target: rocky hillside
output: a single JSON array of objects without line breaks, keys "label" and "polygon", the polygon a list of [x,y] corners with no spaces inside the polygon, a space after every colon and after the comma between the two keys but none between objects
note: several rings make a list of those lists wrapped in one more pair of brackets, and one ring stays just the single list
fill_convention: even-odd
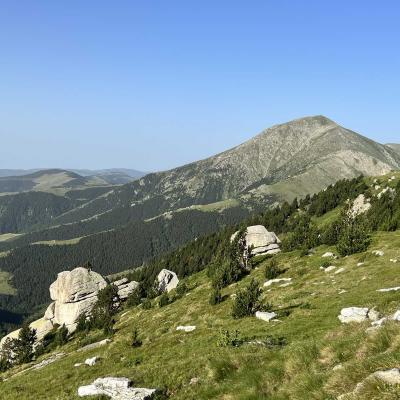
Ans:
[{"label": "rocky hillside", "polygon": [[391,148],[397,152],[399,155],[400,153],[400,144],[396,144],[392,143],[391,144],[387,144],[387,146]]},{"label": "rocky hillside", "polygon": [[[127,399],[211,399],[304,400],[308,399],[369,400],[394,400],[400,397],[400,314],[398,270],[400,259],[400,233],[399,229],[392,231],[374,231],[367,249],[344,257],[334,245],[320,244],[312,248],[306,255],[302,249],[279,252],[271,258],[256,258],[248,274],[223,287],[218,302],[210,303],[214,288],[210,272],[211,267],[186,277],[162,294],[138,305],[129,301],[117,315],[113,334],[107,337],[97,329],[74,333],[68,341],[29,363],[12,368],[1,375],[0,389],[4,400],[53,399],[79,399],[91,394],[116,400]],[[396,174],[368,180],[362,195],[352,194],[356,199],[345,214],[341,214],[345,201],[337,207],[321,194],[317,200],[302,207],[319,216],[313,218],[311,222],[323,232],[341,215],[367,215],[371,221],[381,205],[393,198],[400,176]],[[246,238],[254,252],[273,242],[278,243],[277,237],[254,225],[247,233]],[[253,306],[247,316],[235,314],[239,298]],[[67,285],[56,284],[58,297],[66,293]],[[192,256],[181,263],[194,262],[197,248],[192,246]],[[287,246],[289,233],[280,235],[283,247]],[[228,247],[231,236],[229,232],[220,245]],[[303,214],[296,209],[289,212],[297,219]],[[250,296],[249,287],[255,287],[257,295]],[[339,195],[345,186],[337,186],[335,194]],[[77,291],[78,295],[86,296],[88,291]],[[176,256],[172,263],[181,264]],[[207,245],[197,247],[206,251]],[[381,223],[386,216],[381,214]]]},{"label": "rocky hillside", "polygon": [[287,199],[318,191],[340,178],[347,178],[359,175],[380,175],[400,167],[400,156],[392,148],[382,145],[340,126],[323,116],[304,118],[269,128],[250,140],[234,148],[212,157],[165,172],[149,174],[139,180],[116,189],[107,195],[68,213],[57,219],[57,223],[72,222],[96,216],[101,219],[103,213],[117,213],[123,206],[146,219],[166,211],[198,204],[206,204],[233,198],[240,198],[247,201],[254,197],[270,198],[271,202],[278,200]]}]

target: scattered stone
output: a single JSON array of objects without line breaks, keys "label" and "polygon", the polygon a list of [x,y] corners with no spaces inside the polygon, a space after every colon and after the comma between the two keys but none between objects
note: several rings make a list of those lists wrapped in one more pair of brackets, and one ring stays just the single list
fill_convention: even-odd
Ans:
[{"label": "scattered stone", "polygon": [[331,257],[331,258],[335,256],[334,253],[330,252],[327,252],[325,253],[320,257],[325,258]]},{"label": "scattered stone", "polygon": [[400,322],[400,310],[397,310],[393,315],[391,318],[392,320]]},{"label": "scattered stone", "polygon": [[195,377],[191,378],[191,379],[189,383],[189,385],[194,385],[198,384],[200,379],[198,377]]},{"label": "scattered stone", "polygon": [[99,361],[99,357],[95,356],[94,357],[86,359],[84,363],[89,366],[93,366]]},{"label": "scattered stone", "polygon": [[195,330],[196,328],[196,326],[179,326],[175,329],[178,331],[191,332]]},{"label": "scattered stone", "polygon": [[94,349],[105,345],[111,343],[111,339],[108,339],[108,338],[98,342],[89,344],[85,346],[78,349],[77,352],[80,352]]},{"label": "scattered stone", "polygon": [[341,294],[347,293],[347,290],[341,290],[341,292],[340,290],[338,294],[340,295]]},{"label": "scattered stone", "polygon": [[374,322],[378,321],[380,317],[380,313],[374,308],[368,311],[368,319]]},{"label": "scattered stone", "polygon": [[277,317],[277,314],[274,312],[264,312],[258,311],[255,313],[255,317],[264,321],[268,322]]},{"label": "scattered stone", "polygon": [[342,364],[338,364],[334,366],[332,370],[335,371],[339,370],[344,368]]},{"label": "scattered stone", "polygon": [[371,325],[375,327],[381,327],[387,320],[386,316],[372,322]]},{"label": "scattered stone", "polygon": [[341,273],[345,271],[345,268],[341,267],[343,268],[339,268],[339,269],[335,271],[335,274],[337,274]]},{"label": "scattered stone", "polygon": [[264,283],[264,287],[266,287],[270,286],[275,283],[284,282],[291,282],[292,280],[292,278],[276,278],[278,279],[273,279],[269,280]]},{"label": "scattered stone", "polygon": [[48,365],[53,363],[64,356],[66,354],[64,353],[58,353],[48,358],[33,366],[32,369],[40,369]]},{"label": "scattered stone", "polygon": [[387,292],[396,291],[400,290],[400,285],[399,287],[395,287],[387,288],[378,289],[377,292]]},{"label": "scattered stone", "polygon": [[399,261],[396,259],[390,259],[389,261],[393,263],[397,263]]},{"label": "scattered stone", "polygon": [[118,280],[112,283],[118,288],[118,294],[120,298],[120,299],[124,300],[128,298],[131,293],[139,286],[139,283],[135,281],[131,281],[129,282],[127,278],[123,278],[119,280]]},{"label": "scattered stone", "polygon": [[363,262],[359,262],[358,264],[357,262],[357,267],[363,266],[365,263]]},{"label": "scattered stone", "polygon": [[375,254],[373,255],[380,257],[384,255],[384,252],[380,250],[375,250],[371,252],[373,253],[371,254]]},{"label": "scattered stone", "polygon": [[179,280],[175,272],[166,269],[162,269],[158,275],[157,277],[158,283],[158,288],[160,292],[169,292],[174,289],[178,286]]},{"label": "scattered stone", "polygon": [[331,265],[324,269],[325,272],[330,272],[336,269],[336,266]]},{"label": "scattered stone", "polygon": [[291,285],[292,283],[293,282],[289,282],[285,283],[278,286],[283,288]]},{"label": "scattered stone", "polygon": [[350,217],[354,218],[362,214],[367,212],[371,207],[370,199],[366,199],[364,194],[360,194],[353,202],[352,206],[348,213]]},{"label": "scattered stone", "polygon": [[367,308],[353,307],[349,307],[347,308],[343,308],[341,311],[340,315],[338,316],[339,320],[343,323],[346,323],[357,322],[357,323],[365,321],[368,319],[368,313],[369,309]]},{"label": "scattered stone", "polygon": [[83,365],[83,363],[76,363],[75,362],[74,367],[79,367]]},{"label": "scattered stone", "polygon": [[103,395],[108,396],[113,400],[150,400],[156,392],[156,389],[137,388],[133,388],[131,380],[127,378],[106,377],[96,379],[92,384],[84,386],[78,387],[78,396],[82,397],[87,396],[99,396]]}]

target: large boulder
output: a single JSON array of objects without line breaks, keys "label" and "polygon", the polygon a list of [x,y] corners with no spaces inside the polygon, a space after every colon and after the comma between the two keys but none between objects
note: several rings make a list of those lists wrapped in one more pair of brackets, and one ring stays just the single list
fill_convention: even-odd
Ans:
[{"label": "large boulder", "polygon": [[156,389],[136,388],[132,387],[132,383],[128,378],[106,377],[96,379],[92,384],[84,386],[78,387],[78,396],[82,397],[89,396],[100,396],[104,395],[107,396],[113,400],[148,400],[152,398],[156,392]]},{"label": "large boulder", "polygon": [[57,280],[50,285],[50,295],[52,300],[62,303],[71,303],[81,301],[96,296],[98,291],[104,288],[107,284],[106,280],[99,274],[83,267],[79,267],[69,271],[64,271],[58,274]]},{"label": "large boulder", "polygon": [[160,292],[165,292],[165,291],[169,292],[177,287],[179,280],[175,272],[166,269],[162,269],[157,277],[158,284],[158,288]]},{"label": "large boulder", "polygon": [[[245,239],[247,248],[252,248],[251,255],[275,254],[280,252],[280,246],[281,241],[274,232],[270,232],[262,225],[256,225],[252,226],[248,226],[246,230]],[[239,232],[237,230],[231,237],[231,241],[233,241]]]},{"label": "large boulder", "polygon": [[120,298],[120,299],[124,300],[129,297],[129,296],[139,285],[139,283],[135,281],[130,281],[129,282],[127,278],[123,278],[112,283],[116,286],[117,286],[118,290],[118,294]]}]

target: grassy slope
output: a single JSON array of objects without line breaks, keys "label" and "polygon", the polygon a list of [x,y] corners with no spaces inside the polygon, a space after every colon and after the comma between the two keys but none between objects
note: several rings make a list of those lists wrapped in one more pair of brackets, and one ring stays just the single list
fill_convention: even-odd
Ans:
[{"label": "grassy slope", "polygon": [[[357,255],[333,261],[338,266],[345,267],[345,272],[338,274],[328,274],[320,270],[321,256],[328,248],[320,247],[314,256],[301,258],[297,252],[278,255],[281,265],[288,269],[283,277],[293,277],[293,285],[286,287],[272,286],[270,291],[264,290],[265,301],[271,302],[276,310],[286,309],[292,313],[279,322],[269,323],[258,320],[253,317],[235,320],[230,317],[232,300],[229,296],[255,276],[262,282],[264,269],[262,265],[244,280],[225,289],[226,300],[218,306],[207,305],[211,287],[204,271],[191,277],[189,283],[192,289],[187,296],[162,309],[143,310],[139,308],[131,308],[122,313],[117,324],[117,331],[111,344],[99,349],[83,352],[74,352],[80,346],[75,339],[59,351],[67,353],[62,359],[40,370],[30,371],[11,377],[17,370],[10,371],[4,375],[8,380],[0,384],[1,399],[77,399],[77,387],[86,384],[98,377],[110,375],[131,377],[137,386],[169,388],[172,399],[281,399],[333,399],[354,389],[355,385],[370,373],[382,368],[392,368],[400,365],[400,324],[391,323],[374,334],[366,334],[366,324],[346,326],[340,324],[337,317],[341,308],[349,306],[376,306],[379,311],[386,314],[394,311],[399,307],[400,293],[378,293],[376,289],[400,285],[398,270],[400,265],[388,261],[393,258],[400,258],[400,232],[377,234],[365,257],[365,265],[357,267],[357,263],[363,255]],[[220,329],[239,330],[243,336],[264,337],[269,334],[285,336],[290,344],[282,350],[269,350],[260,346],[247,345],[237,348],[218,348],[216,342]],[[357,399],[399,399],[400,389],[381,386],[366,387],[366,393]],[[136,350],[128,345],[134,326],[139,329],[144,345]],[[96,366],[73,368],[74,364],[96,355],[103,358]],[[186,334],[175,330],[177,325],[197,325],[196,331]],[[382,257],[376,257],[370,252],[375,249],[382,249],[386,254]],[[199,384],[188,384],[193,377],[199,378]],[[333,366],[343,363],[343,369],[333,371]],[[339,295],[340,290],[348,291]]]}]

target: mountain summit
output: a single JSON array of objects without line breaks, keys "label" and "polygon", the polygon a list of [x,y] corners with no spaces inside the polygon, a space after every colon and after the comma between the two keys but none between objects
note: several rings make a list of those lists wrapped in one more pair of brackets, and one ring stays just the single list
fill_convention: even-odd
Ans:
[{"label": "mountain summit", "polygon": [[142,178],[114,190],[106,196],[96,199],[89,204],[67,214],[59,222],[70,222],[87,218],[122,207],[134,207],[142,209],[139,213],[142,217],[148,218],[169,210],[195,205],[212,203],[234,198],[246,200],[262,197],[271,197],[271,201],[287,199],[318,191],[339,179],[353,177],[359,175],[381,175],[391,170],[400,168],[400,155],[391,148],[373,141],[341,126],[323,116],[313,116],[299,119],[269,128],[243,144],[209,158],[167,171],[149,174]]}]

